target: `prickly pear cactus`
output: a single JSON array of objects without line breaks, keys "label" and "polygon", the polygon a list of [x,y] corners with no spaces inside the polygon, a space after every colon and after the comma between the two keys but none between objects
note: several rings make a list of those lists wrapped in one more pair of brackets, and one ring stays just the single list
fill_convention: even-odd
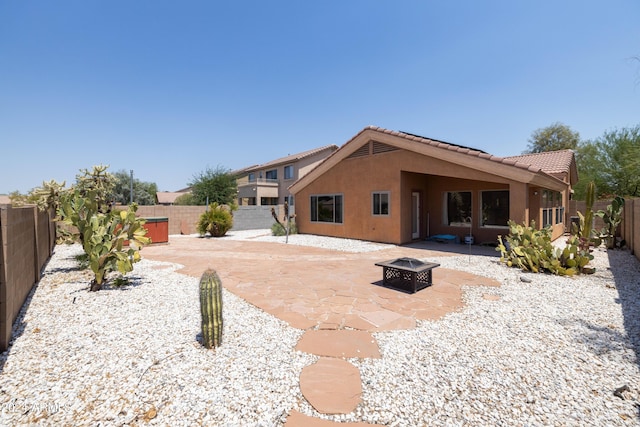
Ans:
[{"label": "prickly pear cactus", "polygon": [[217,274],[214,270],[209,269],[203,273],[200,282],[200,296],[201,318],[202,332],[203,342],[206,348],[210,349],[219,346],[221,343],[223,327],[222,308],[222,287],[221,282]]}]

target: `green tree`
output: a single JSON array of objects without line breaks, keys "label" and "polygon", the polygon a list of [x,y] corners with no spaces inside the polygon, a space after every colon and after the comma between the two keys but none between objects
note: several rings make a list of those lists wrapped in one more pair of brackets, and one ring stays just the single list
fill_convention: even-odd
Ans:
[{"label": "green tree", "polygon": [[215,169],[207,168],[206,170],[194,176],[193,181],[188,184],[192,189],[192,195],[194,204],[201,205],[216,203],[220,205],[235,205],[237,194],[237,185],[235,176],[228,170],[219,166]]},{"label": "green tree", "polygon": [[[125,205],[129,204],[131,199],[131,178],[130,173],[124,170],[114,173],[115,183],[113,196],[113,200],[117,203]],[[155,204],[157,189],[157,184],[150,182],[144,182],[134,178],[133,183],[133,201],[139,205],[153,205]]]},{"label": "green tree", "polygon": [[567,149],[576,149],[580,141],[579,133],[572,131],[570,127],[558,122],[547,127],[538,129],[533,132],[529,140],[529,144],[525,154],[546,152]]},{"label": "green tree", "polygon": [[600,154],[600,166],[602,170],[601,174],[603,183],[600,192],[611,196],[616,195],[626,197],[635,197],[640,196],[640,125],[630,128],[623,128],[605,132],[603,136],[596,140],[596,145]]},{"label": "green tree", "polygon": [[595,182],[598,199],[602,196],[600,189],[606,186],[602,172],[601,161],[601,154],[596,144],[592,141],[584,141],[576,148],[576,163],[578,171],[579,181],[573,186],[575,200],[585,200],[587,191],[587,187],[590,182]]},{"label": "green tree", "polygon": [[576,200],[584,200],[586,186],[591,180],[596,184],[597,198],[609,198],[613,196],[634,197],[640,196],[640,124],[638,126],[605,132],[602,136],[593,141],[582,142],[576,152],[576,159],[579,177],[579,181],[574,188]]},{"label": "green tree", "polygon": [[190,193],[186,193],[179,196],[174,200],[174,205],[198,205],[194,202],[193,195]]}]

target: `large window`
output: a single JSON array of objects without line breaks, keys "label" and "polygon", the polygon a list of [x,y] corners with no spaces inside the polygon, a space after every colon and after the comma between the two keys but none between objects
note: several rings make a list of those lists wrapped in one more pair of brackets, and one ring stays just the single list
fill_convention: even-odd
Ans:
[{"label": "large window", "polygon": [[333,195],[315,195],[310,197],[311,209],[311,221],[316,222],[343,223],[343,196],[338,194]]},{"label": "large window", "polygon": [[482,219],[482,226],[505,226],[506,228],[509,218],[509,190],[500,190],[498,191],[484,191],[481,193]]},{"label": "large window", "polygon": [[255,172],[254,174],[253,172],[248,174],[248,181],[250,182],[254,182],[256,180],[255,176]]},{"label": "large window", "polygon": [[389,215],[389,192],[372,192],[372,214],[375,215],[385,216]]},{"label": "large window", "polygon": [[289,165],[284,167],[284,179],[287,180],[293,179],[294,175],[294,169],[293,165]]},{"label": "large window", "polygon": [[274,170],[270,170],[266,171],[266,173],[265,178],[268,180],[277,180],[277,169],[272,169]]},{"label": "large window", "polygon": [[444,205],[446,209],[444,213],[445,225],[469,227],[471,226],[471,191],[463,191],[461,192],[445,192],[444,195],[445,200]]},{"label": "large window", "polygon": [[278,198],[276,197],[261,197],[261,205],[265,206],[270,205],[277,205],[278,203]]}]

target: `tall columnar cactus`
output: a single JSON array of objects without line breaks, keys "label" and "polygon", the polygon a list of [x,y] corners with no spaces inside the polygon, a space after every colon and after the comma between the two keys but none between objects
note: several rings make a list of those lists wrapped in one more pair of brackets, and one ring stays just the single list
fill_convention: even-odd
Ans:
[{"label": "tall columnar cactus", "polygon": [[615,247],[615,240],[617,228],[622,221],[625,199],[621,197],[617,196],[612,201],[612,203],[607,206],[606,210],[600,210],[594,214],[603,219],[605,225],[600,233],[606,240],[607,248],[612,249]]},{"label": "tall columnar cactus", "polygon": [[213,270],[209,269],[203,273],[200,282],[200,296],[201,318],[202,332],[203,342],[206,348],[218,347],[221,343],[223,327],[222,308],[222,285],[217,273]]},{"label": "tall columnar cactus", "polygon": [[593,223],[593,207],[595,199],[595,184],[592,180],[587,186],[586,199],[586,206],[584,218],[584,226],[582,230],[582,237],[587,239],[591,238],[591,234]]}]

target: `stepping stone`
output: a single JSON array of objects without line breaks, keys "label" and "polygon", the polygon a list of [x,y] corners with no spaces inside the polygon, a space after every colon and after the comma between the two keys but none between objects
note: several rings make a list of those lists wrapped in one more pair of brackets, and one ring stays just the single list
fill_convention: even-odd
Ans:
[{"label": "stepping stone", "polygon": [[499,295],[489,294],[483,294],[483,298],[486,300],[492,301],[496,301],[500,300],[500,296]]},{"label": "stepping stone", "polygon": [[343,426],[350,427],[367,427],[382,426],[378,424],[372,424],[360,422],[353,423],[349,422],[342,423],[313,417],[305,415],[297,411],[293,410],[288,416],[286,421],[283,427],[339,427]]},{"label": "stepping stone", "polygon": [[325,414],[347,414],[353,412],[361,400],[362,389],[359,369],[345,360],[334,358],[326,358],[322,357],[315,364],[305,367],[300,374],[300,388],[303,395],[310,404],[319,412]]},{"label": "stepping stone", "polygon": [[307,330],[298,342],[295,348],[297,350],[321,356],[341,358],[379,358],[381,357],[378,345],[375,339],[369,332],[357,330]]}]

